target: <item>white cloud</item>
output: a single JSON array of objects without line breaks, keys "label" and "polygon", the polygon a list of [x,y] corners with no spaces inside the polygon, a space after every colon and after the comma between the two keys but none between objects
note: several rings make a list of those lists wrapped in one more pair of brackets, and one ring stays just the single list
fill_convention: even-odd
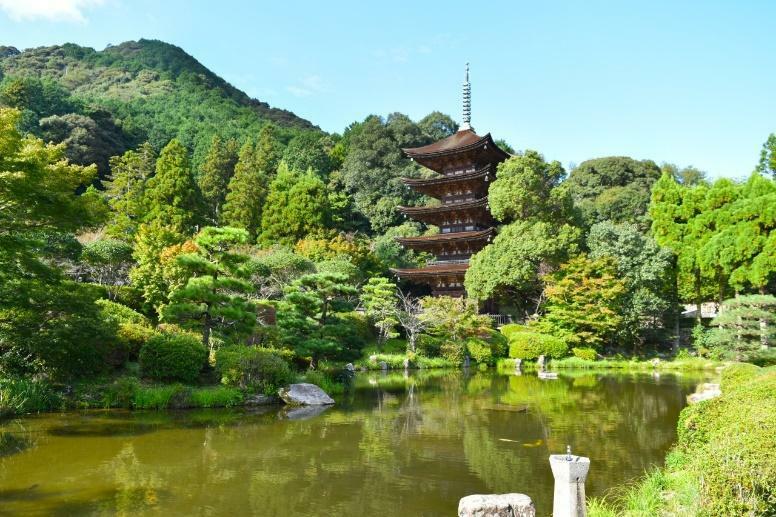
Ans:
[{"label": "white cloud", "polygon": [[15,22],[42,19],[53,21],[86,22],[83,10],[86,8],[103,4],[104,0],[0,0],[0,8]]},{"label": "white cloud", "polygon": [[301,80],[299,84],[286,86],[286,90],[293,95],[299,97],[305,97],[317,93],[326,91],[324,83],[321,77],[317,75],[310,75]]}]

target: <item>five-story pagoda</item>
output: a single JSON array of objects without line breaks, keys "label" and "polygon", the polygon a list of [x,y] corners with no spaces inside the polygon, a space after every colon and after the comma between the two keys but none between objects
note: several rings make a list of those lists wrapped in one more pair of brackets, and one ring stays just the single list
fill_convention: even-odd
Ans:
[{"label": "five-story pagoda", "polygon": [[484,247],[493,238],[495,231],[487,202],[488,184],[495,178],[496,166],[510,156],[497,146],[489,134],[478,136],[471,127],[470,88],[467,64],[465,81],[463,87],[463,122],[458,132],[437,142],[422,147],[402,149],[406,155],[421,165],[437,173],[435,177],[428,179],[403,179],[404,183],[416,191],[439,200],[439,206],[403,207],[398,208],[404,215],[418,221],[439,227],[439,233],[435,235],[397,239],[400,244],[413,250],[429,252],[436,258],[423,268],[391,270],[400,278],[429,285],[434,296],[465,296],[463,281],[470,257]]}]

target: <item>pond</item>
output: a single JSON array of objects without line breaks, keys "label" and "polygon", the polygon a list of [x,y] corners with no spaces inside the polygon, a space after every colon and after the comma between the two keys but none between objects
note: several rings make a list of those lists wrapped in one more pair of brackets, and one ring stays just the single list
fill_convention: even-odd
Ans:
[{"label": "pond", "polygon": [[696,384],[708,379],[696,374],[613,374],[589,372],[562,372],[558,380],[540,380],[533,374],[507,375],[490,372],[431,371],[414,373],[358,374],[354,391],[340,398],[336,406],[323,410],[206,410],[166,412],[95,411],[33,416],[0,423],[0,515],[351,515],[410,516],[455,515],[459,498],[472,493],[524,492],[534,499],[539,515],[551,514],[553,482],[547,456],[572,446],[574,452],[592,458],[587,487],[588,495],[600,495],[660,464],[675,438],[676,418]]}]

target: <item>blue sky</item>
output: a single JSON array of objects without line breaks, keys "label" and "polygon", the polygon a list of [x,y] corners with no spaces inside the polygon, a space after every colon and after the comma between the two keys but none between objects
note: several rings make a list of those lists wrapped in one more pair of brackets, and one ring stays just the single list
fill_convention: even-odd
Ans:
[{"label": "blue sky", "polygon": [[0,0],[0,43],[23,48],[71,42],[100,49],[129,39],[154,38],[176,44],[240,89],[275,106],[289,109],[332,132],[372,113],[404,112],[416,119],[436,109],[460,118],[460,94],[464,63],[471,62],[473,125],[479,133],[489,132],[520,149],[535,149],[566,164],[600,156],[623,155],[698,166],[713,176],[745,177],[755,167],[763,140],[776,129],[776,1],[702,1],[447,2],[319,2],[95,0]]}]

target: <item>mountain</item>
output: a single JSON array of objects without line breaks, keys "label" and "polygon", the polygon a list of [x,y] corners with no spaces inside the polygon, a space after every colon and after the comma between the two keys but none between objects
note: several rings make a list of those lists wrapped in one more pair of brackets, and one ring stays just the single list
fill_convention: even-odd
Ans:
[{"label": "mountain", "polygon": [[[107,153],[116,154],[147,140],[159,151],[174,136],[193,150],[195,163],[202,157],[213,135],[243,140],[247,137],[257,135],[260,128],[268,122],[274,123],[285,141],[304,131],[320,132],[319,127],[289,111],[271,107],[266,103],[252,98],[214,73],[180,48],[162,41],[141,39],[127,42],[98,51],[70,43],[21,51],[9,46],[0,46],[0,104],[14,106],[24,110],[23,128],[53,141],[66,141],[73,161],[79,162],[78,148],[102,148],[100,156],[89,156],[103,171],[107,166]],[[79,138],[90,140],[80,143],[72,141]]]}]

